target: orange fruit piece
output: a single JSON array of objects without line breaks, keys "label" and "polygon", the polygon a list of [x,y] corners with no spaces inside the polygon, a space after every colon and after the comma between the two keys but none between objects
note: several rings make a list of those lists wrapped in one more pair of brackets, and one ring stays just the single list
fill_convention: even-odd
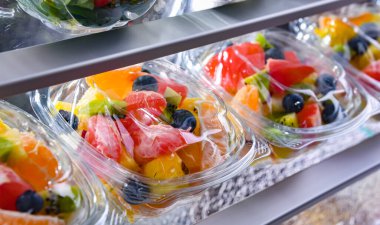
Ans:
[{"label": "orange fruit piece", "polygon": [[360,26],[365,23],[374,22],[374,16],[373,14],[369,12],[366,12],[360,15],[355,17],[352,17],[348,20],[352,23],[358,26]]},{"label": "orange fruit piece", "polygon": [[320,28],[315,30],[316,34],[322,38],[326,38],[325,41],[328,41],[330,46],[333,47],[337,45],[342,45],[344,44],[356,35],[356,34],[353,28],[349,25],[339,18],[329,17],[321,17],[319,20],[319,24]]},{"label": "orange fruit piece", "polygon": [[100,89],[106,93],[111,99],[119,100],[123,100],[127,96],[130,91],[131,93],[134,80],[145,73],[141,72],[141,66],[131,66],[133,67],[128,67],[110,71],[91,76],[85,78],[87,84],[91,87],[96,87]]},{"label": "orange fruit piece", "polygon": [[39,141],[37,141],[33,135],[29,133],[21,133],[21,138],[22,145],[28,157],[18,160],[9,166],[37,191],[40,191],[45,189],[50,181],[56,177],[58,172],[58,161],[48,148]]},{"label": "orange fruit piece", "polygon": [[257,112],[259,111],[259,92],[257,88],[253,85],[246,85],[238,91],[234,97],[234,100],[241,103],[242,104],[247,106],[254,111]]},{"label": "orange fruit piece", "polygon": [[191,174],[192,173],[198,172],[201,170],[202,166],[202,155],[203,155],[201,143],[196,143],[185,147],[181,149],[176,152],[178,156],[182,159],[182,161],[185,165]]},{"label": "orange fruit piece", "polygon": [[65,223],[64,221],[56,217],[47,216],[33,215],[26,213],[19,213],[21,212],[2,210],[0,208],[0,224],[31,225],[64,225]]}]

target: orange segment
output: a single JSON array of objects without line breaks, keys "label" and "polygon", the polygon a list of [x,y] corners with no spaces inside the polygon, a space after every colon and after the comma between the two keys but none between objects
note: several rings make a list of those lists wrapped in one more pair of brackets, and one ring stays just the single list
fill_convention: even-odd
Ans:
[{"label": "orange segment", "polygon": [[234,100],[241,103],[242,104],[247,106],[254,111],[257,112],[259,111],[259,92],[257,88],[253,85],[246,85],[237,92],[234,98]]},{"label": "orange segment", "polygon": [[374,17],[372,13],[368,12],[366,12],[358,16],[350,18],[349,21],[354,24],[358,26],[360,26],[365,23],[373,22],[374,21]]},{"label": "orange segment", "polygon": [[131,66],[133,67],[121,68],[123,69],[114,70],[102,73],[88,77],[86,79],[87,84],[92,87],[96,87],[102,90],[112,99],[119,100],[123,100],[132,90],[133,81],[138,77],[144,74],[141,70],[141,66]]},{"label": "orange segment", "polygon": [[353,28],[342,20],[338,18],[326,17],[321,17],[319,20],[319,24],[320,28],[319,29],[315,29],[315,33],[329,43],[330,46],[333,47],[337,45],[342,45],[355,36],[356,34]]},{"label": "orange segment", "polygon": [[55,217],[47,216],[33,215],[25,213],[20,213],[15,211],[11,211],[3,210],[0,209],[0,224],[31,225],[64,225],[65,223],[64,221],[60,219]]},{"label": "orange segment", "polygon": [[202,148],[201,143],[196,143],[191,145],[190,145],[177,151],[177,155],[182,159],[182,161],[189,170],[190,173],[200,172],[202,165]]},{"label": "orange segment", "polygon": [[57,176],[58,168],[58,164],[57,160],[47,147],[43,145],[40,141],[37,141],[33,135],[29,133],[21,133],[21,139],[23,147],[28,156],[28,157],[19,160],[11,165],[10,165],[13,170],[18,174],[27,182],[37,191],[44,190],[47,186],[49,181],[53,179]]}]

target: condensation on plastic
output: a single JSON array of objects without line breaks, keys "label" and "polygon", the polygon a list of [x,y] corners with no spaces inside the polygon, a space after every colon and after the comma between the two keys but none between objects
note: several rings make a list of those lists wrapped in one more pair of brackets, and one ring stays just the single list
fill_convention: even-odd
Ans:
[{"label": "condensation on plastic", "polygon": [[126,25],[130,21],[138,18],[143,15],[152,7],[156,0],[113,1],[109,1],[110,3],[103,7],[95,7],[93,0],[80,1],[76,0],[67,1],[63,0],[17,0],[21,8],[30,15],[39,19],[49,27],[63,33],[68,33],[76,35],[80,35],[99,32]]},{"label": "condensation on plastic", "polygon": [[[144,63],[144,68],[148,69],[151,73],[157,75],[159,79],[169,79],[188,87],[188,97],[201,97],[197,107],[201,126],[202,152],[213,158],[215,164],[207,167],[202,171],[189,174],[177,178],[158,180],[146,177],[141,174],[125,168],[113,160],[107,158],[99,153],[75,132],[68,123],[59,116],[54,106],[57,101],[67,101],[74,106],[88,88],[84,79],[78,80],[49,88],[47,95],[37,90],[31,94],[32,105],[37,115],[42,121],[67,137],[67,141],[77,147],[77,154],[81,155],[83,160],[87,161],[101,178],[105,180],[108,186],[112,187],[115,193],[116,205],[121,210],[126,209],[138,218],[155,216],[169,210],[180,203],[188,202],[191,196],[198,194],[207,188],[230,178],[249,165],[253,161],[270,155],[269,147],[263,142],[252,135],[248,136],[244,133],[242,125],[233,114],[228,111],[219,97],[213,94],[183,71],[173,64],[163,60],[157,60]],[[142,187],[151,188],[150,193],[144,193],[146,200],[134,206],[126,203],[123,199],[124,195],[121,190],[126,183],[137,182]],[[211,108],[211,113],[198,107],[205,103],[207,108]],[[150,128],[140,123],[141,128],[148,132]],[[247,139],[249,144],[245,144]]]},{"label": "condensation on plastic", "polygon": [[[322,14],[310,17],[298,19],[290,24],[291,29],[296,33],[298,39],[311,43],[325,53],[325,54],[335,58],[338,62],[342,64],[346,70],[358,80],[365,87],[367,91],[377,99],[380,100],[380,81],[373,78],[363,72],[364,69],[373,62],[378,61],[377,57],[374,52],[380,52],[380,45],[378,41],[365,34],[365,31],[359,26],[355,25],[351,19],[356,18],[366,13],[371,13],[378,14],[378,18],[374,17],[372,22],[376,23],[378,27],[372,27],[371,30],[380,33],[380,4],[372,2],[374,3],[353,4],[335,11]],[[339,19],[355,33],[355,36],[359,36],[368,42],[368,50],[362,56],[351,56],[348,44],[350,40],[343,31],[339,32],[342,39],[344,52],[338,54],[330,42],[331,40],[331,33],[327,34],[324,38],[320,38],[315,32],[315,30],[321,28],[319,21],[323,18],[328,18]]]},{"label": "condensation on plastic", "polygon": [[[315,68],[318,74],[325,73],[331,74],[337,80],[337,89],[323,96],[310,89],[303,89],[286,87],[278,82],[268,75],[265,76],[283,90],[308,96],[321,105],[321,103],[327,100],[331,101],[336,105],[340,104],[344,109],[344,111],[337,120],[332,123],[310,128],[292,128],[273,121],[255,112],[248,107],[237,102],[232,95],[228,93],[219,85],[208,76],[203,69],[213,56],[232,44],[240,44],[246,42],[255,42],[257,33],[247,35],[222,42],[213,44],[181,53],[180,64],[217,92],[230,107],[240,115],[250,130],[259,134],[265,138],[273,145],[298,150],[303,148],[313,143],[335,137],[348,132],[363,124],[378,106],[377,102],[373,98],[369,96],[365,90],[348,76],[341,66],[334,61],[330,59],[312,46],[297,40],[291,33],[274,29],[261,32],[272,45],[277,46],[286,50],[291,50],[297,53],[302,62]],[[235,55],[245,62],[250,61],[242,55],[237,48],[234,48]],[[261,72],[251,64],[252,71]],[[266,90],[268,94],[270,90]],[[224,55],[222,57],[228,57]]]},{"label": "condensation on plastic", "polygon": [[62,183],[67,183],[78,186],[81,192],[81,200],[80,205],[76,211],[70,217],[67,224],[102,224],[105,222],[108,212],[108,199],[101,183],[94,173],[84,164],[73,160],[66,153],[71,152],[70,147],[62,139],[43,124],[30,115],[18,108],[0,99],[0,119],[11,128],[15,128],[21,132],[25,132],[32,133],[37,140],[43,142],[55,156],[59,164],[59,170],[56,177],[50,181],[52,185]]}]

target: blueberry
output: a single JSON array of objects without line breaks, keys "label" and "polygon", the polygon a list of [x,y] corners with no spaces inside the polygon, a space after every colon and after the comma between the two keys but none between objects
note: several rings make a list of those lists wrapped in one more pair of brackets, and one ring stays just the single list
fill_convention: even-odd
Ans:
[{"label": "blueberry", "polygon": [[284,55],[281,49],[277,47],[275,47],[268,49],[265,53],[265,59],[266,61],[271,58],[274,59],[284,59]]},{"label": "blueberry", "polygon": [[137,78],[133,83],[132,91],[142,91],[144,90],[147,91],[157,91],[158,89],[158,81],[153,76],[149,75],[145,75]]},{"label": "blueberry", "polygon": [[171,125],[172,127],[181,129],[186,130],[188,130],[190,127],[190,132],[193,132],[197,124],[196,120],[194,116],[190,111],[181,109],[182,110],[177,110],[172,114],[173,121]]},{"label": "blueberry", "polygon": [[291,113],[295,112],[297,113],[299,112],[303,109],[304,105],[304,101],[301,95],[300,94],[292,93],[294,94],[289,94],[284,97],[282,103],[283,108],[285,109],[286,113]]},{"label": "blueberry", "polygon": [[380,36],[380,34],[377,24],[373,23],[366,23],[364,24],[360,27],[363,32],[367,35],[373,39],[377,40],[376,39]]},{"label": "blueberry", "polygon": [[66,122],[70,123],[71,122],[71,118],[72,116],[72,120],[71,127],[75,130],[77,129],[79,124],[79,120],[78,117],[70,112],[63,110],[59,110],[59,113],[63,118]]},{"label": "blueberry", "polygon": [[322,121],[326,124],[328,124],[334,122],[338,116],[340,110],[339,109],[339,108],[336,109],[335,105],[333,103],[329,103],[327,104],[323,104],[324,106],[324,108],[322,112]]},{"label": "blueberry", "polygon": [[20,212],[29,212],[34,214],[35,213],[39,212],[43,207],[44,199],[43,201],[42,197],[35,192],[31,190],[26,190],[22,195],[17,198],[16,203],[16,209]]},{"label": "blueberry", "polygon": [[335,90],[336,88],[336,81],[334,77],[328,74],[322,74],[317,78],[316,83],[316,85],[319,92],[324,95],[331,91]]},{"label": "blueberry", "polygon": [[135,180],[130,180],[126,183],[125,183],[122,189],[123,195],[124,200],[128,203],[132,205],[135,205],[140,204],[144,202],[148,199],[150,190],[149,189],[148,185],[145,184]]},{"label": "blueberry", "polygon": [[364,38],[360,36],[357,36],[349,40],[348,44],[351,49],[357,54],[359,55],[363,55],[367,50],[369,45],[368,41],[364,39]]}]

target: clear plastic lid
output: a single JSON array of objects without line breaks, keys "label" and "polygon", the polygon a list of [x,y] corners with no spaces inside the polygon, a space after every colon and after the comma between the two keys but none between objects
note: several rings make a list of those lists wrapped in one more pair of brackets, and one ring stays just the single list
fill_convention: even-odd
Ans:
[{"label": "clear plastic lid", "polygon": [[0,224],[37,224],[37,222],[47,224],[103,224],[108,212],[108,205],[104,189],[95,174],[91,173],[85,165],[71,161],[66,153],[70,147],[63,143],[60,138],[42,124],[26,113],[4,101],[0,101],[0,220]]},{"label": "clear plastic lid", "polygon": [[313,43],[314,45],[322,47],[324,51],[331,55],[335,53],[335,58],[344,65],[346,69],[362,83],[370,93],[378,99],[380,99],[380,45],[378,41],[380,36],[380,7],[373,3],[367,3],[365,4],[354,4],[343,8],[334,12],[330,12],[319,15],[313,17],[300,19],[292,23],[291,26],[299,38]]},{"label": "clear plastic lid", "polygon": [[103,73],[49,88],[47,96],[36,90],[32,96],[32,104],[39,118],[59,131],[68,134],[70,142],[80,146],[78,154],[87,161],[105,182],[121,206],[129,212],[128,216],[154,216],[180,201],[188,200],[188,197],[200,192],[210,186],[223,181],[235,175],[258,157],[257,149],[266,149],[265,153],[261,152],[260,157],[269,154],[268,147],[253,136],[246,137],[251,142],[247,144],[242,124],[226,108],[223,102],[204,86],[174,65],[164,60],[156,60],[150,62]]},{"label": "clear plastic lid", "polygon": [[156,0],[132,0],[128,1],[112,0],[17,0],[22,9],[32,16],[38,18],[48,26],[56,30],[64,33],[79,34],[93,33],[107,30],[127,24],[128,21],[133,20],[145,14],[152,6]]},{"label": "clear plastic lid", "polygon": [[312,143],[336,136],[349,131],[363,123],[368,117],[372,108],[367,94],[362,87],[352,80],[338,63],[330,59],[314,48],[297,40],[292,34],[278,30],[266,30],[210,45],[182,53],[181,62],[185,67],[218,92],[234,111],[238,112],[249,126],[249,128],[263,136],[276,146],[300,149]]}]

